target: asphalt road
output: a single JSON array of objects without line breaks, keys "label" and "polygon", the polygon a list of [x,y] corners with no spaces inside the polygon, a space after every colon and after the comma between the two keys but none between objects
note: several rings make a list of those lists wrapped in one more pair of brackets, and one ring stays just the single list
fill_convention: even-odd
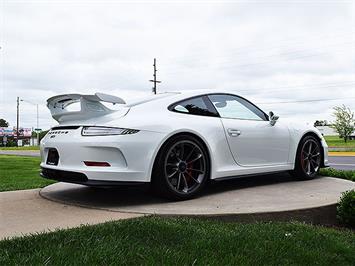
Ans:
[{"label": "asphalt road", "polygon": [[330,167],[341,170],[355,170],[355,156],[330,156],[329,159]]},{"label": "asphalt road", "polygon": [[[355,156],[329,156],[330,167],[341,170],[355,170]],[[38,151],[10,151],[0,150],[0,154],[14,155],[27,156],[36,156],[34,157],[40,156]]]}]

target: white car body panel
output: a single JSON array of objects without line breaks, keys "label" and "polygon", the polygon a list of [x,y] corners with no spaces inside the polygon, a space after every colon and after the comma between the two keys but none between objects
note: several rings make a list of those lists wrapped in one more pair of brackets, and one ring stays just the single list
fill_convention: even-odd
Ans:
[{"label": "white car body panel", "polygon": [[[119,102],[122,106],[118,111],[104,110],[98,114],[93,110],[89,111],[85,109],[68,115],[62,112],[58,115],[57,110],[50,108],[53,115],[59,122],[59,127],[80,126],[74,130],[61,129],[54,129],[42,139],[40,148],[42,160],[41,164],[42,168],[76,172],[85,174],[89,180],[104,181],[139,182],[150,182],[155,158],[164,142],[172,136],[179,133],[189,133],[198,136],[205,144],[208,150],[211,165],[210,178],[215,179],[238,176],[292,170],[294,166],[298,143],[305,134],[310,132],[317,135],[321,141],[324,153],[324,166],[328,164],[326,143],[318,130],[311,125],[298,125],[290,123],[281,119],[272,127],[268,121],[246,121],[235,119],[228,119],[179,113],[168,110],[168,106],[176,102],[192,97],[211,93],[215,94],[220,93],[215,91],[194,91],[188,92],[159,95],[150,99],[131,104],[123,104],[123,99],[106,97],[104,100],[110,99]],[[99,136],[81,136],[82,126],[99,126],[124,128],[140,130],[137,134],[127,135]],[[59,161],[56,166],[46,164],[47,154],[50,148],[58,149]],[[83,161],[102,161],[110,163],[111,167],[100,167],[86,166]],[[241,130],[241,135],[237,137],[231,137],[226,130],[230,128]],[[76,94],[76,99],[86,103],[90,97],[81,97]],[[92,101],[98,103],[99,98]]]},{"label": "white car body panel", "polygon": [[[243,120],[224,118],[222,118],[226,136],[233,156],[237,164],[246,167],[276,165],[282,165],[289,164],[289,150],[290,136],[288,128],[281,121],[272,126],[270,125],[269,121]],[[233,131],[237,131],[239,135],[233,135]]]}]

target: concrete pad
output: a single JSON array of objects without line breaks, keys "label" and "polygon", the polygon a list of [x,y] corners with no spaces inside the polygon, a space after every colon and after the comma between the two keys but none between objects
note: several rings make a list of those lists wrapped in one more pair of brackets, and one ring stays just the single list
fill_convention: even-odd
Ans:
[{"label": "concrete pad", "polygon": [[109,221],[137,217],[142,215],[106,211],[83,208],[57,203],[44,199],[39,196],[39,189],[28,190],[5,192],[0,192],[0,239],[8,237],[20,236],[26,234],[75,227],[85,224],[94,224]]},{"label": "concrete pad", "polygon": [[337,203],[342,192],[355,188],[355,182],[335,178],[323,177],[308,181],[296,181],[287,174],[280,174],[245,178],[215,183],[208,186],[203,195],[195,199],[179,202],[171,202],[154,196],[144,189],[134,188],[108,189],[98,189],[67,183],[57,183],[42,189],[40,193],[42,197],[55,201],[67,204],[116,212],[122,212],[142,214],[205,216],[264,213],[283,212],[323,207]]}]

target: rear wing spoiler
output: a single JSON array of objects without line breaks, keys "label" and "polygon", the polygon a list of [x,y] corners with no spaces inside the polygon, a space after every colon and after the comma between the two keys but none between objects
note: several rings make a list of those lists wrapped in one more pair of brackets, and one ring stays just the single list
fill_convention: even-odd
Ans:
[{"label": "rear wing spoiler", "polygon": [[[53,118],[59,122],[75,121],[80,120],[85,120],[91,118],[108,114],[115,111],[110,109],[104,105],[100,102],[105,102],[115,104],[126,104],[122,98],[116,96],[100,93],[96,93],[93,95],[73,94],[69,94],[59,95],[52,97],[47,100],[47,106],[49,109]],[[80,110],[72,111],[68,110],[68,106],[80,102]]]}]

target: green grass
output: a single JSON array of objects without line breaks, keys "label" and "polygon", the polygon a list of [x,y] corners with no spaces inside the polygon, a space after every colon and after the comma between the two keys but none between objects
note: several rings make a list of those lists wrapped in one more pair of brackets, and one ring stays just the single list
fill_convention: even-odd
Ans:
[{"label": "green grass", "polygon": [[0,150],[39,150],[39,146],[24,146],[22,147],[0,147]]},{"label": "green grass", "polygon": [[2,241],[0,243],[0,265],[127,265],[291,265],[353,265],[355,258],[355,233],[348,230],[338,230],[297,223],[254,223],[250,224],[228,223],[181,218],[177,219],[169,218],[145,217],[140,218],[72,229]]},{"label": "green grass", "polygon": [[355,148],[355,140],[348,140],[345,144],[344,139],[340,138],[337,136],[324,136],[325,139],[329,147],[342,147]]},{"label": "green grass", "polygon": [[15,156],[9,155],[0,155],[0,191],[6,191],[37,188],[43,187],[54,182],[45,179],[39,176],[40,168],[39,166],[40,162],[40,158],[36,157]]},{"label": "green grass", "polygon": [[355,182],[355,170],[339,170],[332,168],[323,168],[321,169],[320,170],[320,175],[325,176],[337,177],[338,178],[350,180]]}]

